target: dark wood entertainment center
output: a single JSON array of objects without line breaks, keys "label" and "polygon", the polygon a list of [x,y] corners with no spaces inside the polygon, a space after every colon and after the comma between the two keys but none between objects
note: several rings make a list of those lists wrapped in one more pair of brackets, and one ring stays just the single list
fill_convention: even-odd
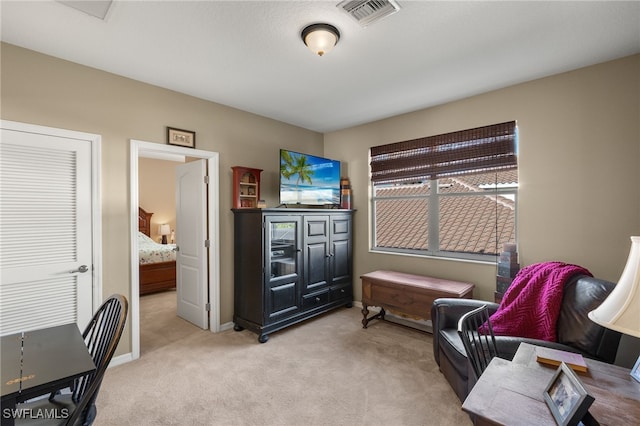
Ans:
[{"label": "dark wood entertainment center", "polygon": [[267,342],[269,334],[341,306],[351,307],[353,302],[352,279],[352,210],[332,209],[307,209],[272,208],[268,209],[232,209],[234,217],[234,330],[239,331],[246,328],[258,334],[260,343]]}]

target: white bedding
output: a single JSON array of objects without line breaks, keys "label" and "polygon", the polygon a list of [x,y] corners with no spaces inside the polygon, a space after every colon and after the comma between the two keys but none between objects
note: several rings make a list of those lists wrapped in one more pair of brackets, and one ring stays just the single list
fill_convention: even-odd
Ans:
[{"label": "white bedding", "polygon": [[176,244],[160,244],[156,242],[142,232],[138,232],[139,264],[148,264],[164,262],[176,260]]}]

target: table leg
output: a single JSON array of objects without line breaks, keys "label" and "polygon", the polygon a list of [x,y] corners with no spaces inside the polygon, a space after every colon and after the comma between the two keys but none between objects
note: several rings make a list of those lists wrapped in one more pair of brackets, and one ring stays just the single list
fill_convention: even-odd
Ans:
[{"label": "table leg", "polygon": [[380,307],[380,312],[374,315],[369,318],[368,316],[369,312],[367,304],[363,303],[363,308],[361,312],[363,313],[363,321],[362,319],[363,328],[367,328],[368,324],[371,320],[379,318],[379,319],[383,320],[385,319],[385,315],[386,313],[384,308]]},{"label": "table leg", "polygon": [[368,321],[367,317],[369,312],[367,304],[363,303],[363,307],[361,311],[363,315],[363,321],[362,319],[363,328],[367,328]]}]

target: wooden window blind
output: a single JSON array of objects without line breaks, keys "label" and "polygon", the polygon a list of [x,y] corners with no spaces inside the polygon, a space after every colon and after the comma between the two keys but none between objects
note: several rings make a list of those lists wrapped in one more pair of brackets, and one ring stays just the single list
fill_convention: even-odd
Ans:
[{"label": "wooden window blind", "polygon": [[370,149],[371,157],[371,180],[375,184],[414,182],[445,177],[513,169],[517,167],[516,144],[516,121],[502,123],[427,137],[373,147]]}]

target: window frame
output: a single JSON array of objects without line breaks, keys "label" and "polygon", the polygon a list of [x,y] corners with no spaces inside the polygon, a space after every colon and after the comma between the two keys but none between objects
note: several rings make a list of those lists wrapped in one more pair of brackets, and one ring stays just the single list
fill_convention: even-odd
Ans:
[{"label": "window frame", "polygon": [[[451,197],[496,197],[495,232],[498,233],[498,218],[502,216],[498,211],[498,197],[505,196],[513,201],[513,242],[518,243],[518,202],[519,182],[515,185],[502,186],[497,178],[485,188],[480,192],[472,191],[443,192],[438,179],[445,180],[449,177],[471,175],[475,174],[474,170],[483,173],[499,173],[504,170],[518,169],[517,153],[518,149],[518,130],[516,121],[502,123],[373,147],[369,150],[370,182],[369,200],[370,212],[370,251],[381,253],[393,253],[458,260],[465,260],[494,263],[500,253],[500,247],[495,247],[495,253],[470,252],[440,250],[440,207],[443,199]],[[428,218],[427,222],[428,248],[403,248],[378,246],[378,216],[377,202],[385,200],[417,200],[427,200],[424,213]],[[376,191],[386,185],[401,184],[402,182],[429,185],[430,190],[424,194],[381,195]],[[506,138],[511,138],[511,146],[505,144]],[[469,167],[476,160],[478,169]],[[406,245],[416,247],[410,239]],[[476,152],[476,146],[481,147]]]},{"label": "window frame", "polygon": [[[371,182],[370,203],[371,219],[370,251],[380,253],[401,254],[444,259],[487,262],[494,263],[499,254],[485,254],[439,250],[439,203],[441,197],[459,197],[466,196],[481,197],[489,195],[500,196],[513,196],[514,212],[515,244],[518,240],[518,187],[506,188],[494,188],[481,193],[458,192],[443,194],[439,189],[428,194],[396,196],[375,196],[375,185]],[[429,246],[427,250],[378,246],[376,239],[377,232],[376,209],[376,201],[383,200],[396,200],[417,199],[427,199],[428,210],[437,214],[430,214],[428,224]],[[439,188],[438,179],[429,180],[430,188]]]}]

